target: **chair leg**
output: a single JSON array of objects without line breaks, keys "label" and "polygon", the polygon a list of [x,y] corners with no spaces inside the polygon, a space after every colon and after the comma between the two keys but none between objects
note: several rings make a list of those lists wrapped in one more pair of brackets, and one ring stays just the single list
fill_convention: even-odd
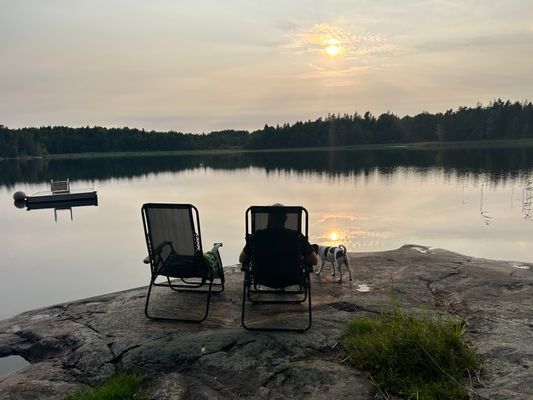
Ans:
[{"label": "chair leg", "polygon": [[224,292],[225,286],[224,287],[224,282],[220,282],[222,283],[213,283],[213,287],[214,286],[218,288],[217,290],[213,290],[213,293],[220,293]]},{"label": "chair leg", "polygon": [[248,329],[245,324],[245,307],[247,295],[247,291],[248,277],[247,279],[248,272],[245,272],[245,276],[243,282],[243,290],[242,303],[241,316],[241,320],[242,326],[246,329]]},{"label": "chair leg", "polygon": [[304,332],[310,329],[312,324],[312,312],[311,293],[311,284],[309,274],[307,277],[308,282],[307,283],[307,289],[308,309],[308,323],[307,327],[301,332]]},{"label": "chair leg", "polygon": [[218,268],[220,283],[216,285],[221,287],[221,289],[216,291],[214,292],[216,293],[220,293],[224,291],[225,278],[222,265],[221,263],[218,267]]},{"label": "chair leg", "polygon": [[180,280],[185,283],[183,285],[179,284],[172,284],[170,277],[167,276],[168,285],[163,285],[162,283],[162,286],[167,286],[171,289],[175,291],[185,291],[189,290],[192,291],[196,291],[195,288],[199,288],[203,287],[206,283],[198,282],[189,282],[184,279],[185,278],[180,278]]},{"label": "chair leg", "polygon": [[[258,285],[254,285],[254,290],[248,290],[247,296],[249,301],[253,303],[266,304],[285,304],[290,303],[294,304],[306,302],[308,296],[308,292],[305,285],[300,285],[300,290],[296,291],[274,290],[259,290],[255,287]],[[259,295],[257,296],[272,294],[280,296],[292,296],[303,295],[303,298],[296,300],[267,300],[253,299],[252,294]]]},{"label": "chair leg", "polygon": [[[183,291],[199,292],[201,291],[196,289],[205,287],[205,283],[197,282],[189,282],[184,278],[180,278],[183,283],[185,284],[181,285],[177,284],[173,284],[167,275],[167,284],[161,283],[154,283],[154,286],[168,287],[173,290],[178,292]],[[224,284],[221,280],[221,283],[217,283],[213,281],[212,285],[218,289],[212,291],[212,293],[222,293],[224,290]]]},{"label": "chair leg", "polygon": [[154,280],[155,279],[151,278],[146,299],[145,308],[145,316],[151,319],[155,319],[149,315],[148,311],[149,301],[151,293],[152,287]]},{"label": "chair leg", "polygon": [[205,314],[202,320],[202,321],[206,319],[208,315],[210,303],[211,296],[212,292],[213,282],[211,279],[209,286],[209,289],[207,297],[206,307]]},{"label": "chair leg", "polygon": [[243,283],[243,291],[242,306],[241,321],[242,325],[246,330],[255,331],[265,331],[288,332],[295,332],[302,333],[310,329],[312,324],[312,312],[311,293],[311,289],[310,280],[307,276],[307,287],[305,291],[305,297],[308,301],[308,322],[306,327],[302,328],[277,328],[259,327],[255,327],[247,326],[245,322],[245,307],[246,301],[249,296],[248,280],[246,276]]},{"label": "chair leg", "polygon": [[[168,321],[187,322],[196,322],[196,323],[204,321],[207,318],[209,310],[213,283],[211,280],[209,284],[209,288],[207,292],[207,299],[206,303],[205,312],[201,319],[184,319],[178,318],[162,317],[150,315],[148,310],[149,308],[149,302],[151,294],[152,287],[157,285],[153,282],[155,282],[155,278],[151,278],[148,290],[145,306],[145,314],[149,319],[156,320]],[[201,292],[197,291],[197,293],[205,293],[205,291]]]}]

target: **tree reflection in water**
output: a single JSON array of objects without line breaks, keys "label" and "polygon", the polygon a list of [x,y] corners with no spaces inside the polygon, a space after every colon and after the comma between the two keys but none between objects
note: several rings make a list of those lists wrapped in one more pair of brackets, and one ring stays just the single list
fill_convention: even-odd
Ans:
[{"label": "tree reflection in water", "polygon": [[345,176],[361,175],[366,176],[377,170],[383,176],[393,176],[399,168],[415,168],[419,174],[428,174],[437,168],[446,175],[477,179],[484,174],[492,184],[504,183],[509,180],[529,178],[533,169],[533,148],[510,148],[418,150],[395,149],[391,150],[371,150],[299,151],[198,155],[88,158],[19,160],[5,160],[0,163],[0,184],[9,188],[16,184],[46,182],[53,178],[68,176],[72,180],[100,181],[116,178],[133,178],[161,172],[177,172],[203,168],[218,170],[231,170],[246,169],[251,167],[264,169],[267,173],[292,172],[299,174],[313,174],[330,180]]}]

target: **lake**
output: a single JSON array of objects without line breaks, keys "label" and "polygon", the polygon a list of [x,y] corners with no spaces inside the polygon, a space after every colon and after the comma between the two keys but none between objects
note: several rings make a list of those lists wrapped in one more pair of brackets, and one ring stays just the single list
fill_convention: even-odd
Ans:
[{"label": "lake", "polygon": [[[310,217],[310,242],[329,245],[342,243],[352,252],[394,249],[408,243],[444,248],[464,254],[489,258],[532,262],[533,212],[533,148],[500,148],[496,149],[434,150],[353,150],[259,153],[239,153],[227,155],[65,159],[57,160],[0,161],[0,269],[2,276],[0,287],[0,318],[5,318],[27,310],[67,301],[145,285],[149,282],[149,267],[141,263],[146,254],[140,209],[144,202],[192,203],[199,208],[204,249],[209,249],[214,242],[223,241],[222,256],[225,265],[236,264],[244,239],[244,211],[251,205],[264,205],[280,202],[287,205],[302,205],[308,209]],[[98,191],[98,206],[72,208],[72,219],[69,211],[57,210],[57,222],[52,209],[34,210],[19,209],[13,206],[12,194],[18,190],[28,193],[48,189],[50,179],[64,179],[69,177],[72,187],[94,186]],[[357,282],[357,265],[353,265],[354,278]]]}]

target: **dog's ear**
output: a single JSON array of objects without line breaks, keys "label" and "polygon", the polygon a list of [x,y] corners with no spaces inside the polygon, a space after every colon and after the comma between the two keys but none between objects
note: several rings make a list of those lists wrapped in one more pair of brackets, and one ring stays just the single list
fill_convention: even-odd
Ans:
[{"label": "dog's ear", "polygon": [[316,244],[312,244],[311,246],[314,250],[315,253],[318,254],[318,245]]}]

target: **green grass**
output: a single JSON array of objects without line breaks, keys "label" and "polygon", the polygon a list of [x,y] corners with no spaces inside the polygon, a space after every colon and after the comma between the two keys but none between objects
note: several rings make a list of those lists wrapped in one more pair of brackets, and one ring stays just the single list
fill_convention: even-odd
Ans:
[{"label": "green grass", "polygon": [[432,400],[430,399],[447,400],[467,399],[472,392],[465,384],[469,384],[469,378],[477,375],[481,365],[479,356],[462,342],[464,324],[452,321],[447,317],[431,312],[421,316],[405,315],[398,306],[391,314],[385,314],[379,319],[359,319],[349,322],[343,341],[348,361],[357,368],[368,372],[375,383],[382,393],[396,394],[408,399]]},{"label": "green grass", "polygon": [[65,397],[64,400],[128,400],[132,399],[139,400],[148,400],[148,396],[144,392],[143,384],[144,378],[139,375],[133,375],[122,373],[116,375],[101,386],[89,389],[85,391]]}]

